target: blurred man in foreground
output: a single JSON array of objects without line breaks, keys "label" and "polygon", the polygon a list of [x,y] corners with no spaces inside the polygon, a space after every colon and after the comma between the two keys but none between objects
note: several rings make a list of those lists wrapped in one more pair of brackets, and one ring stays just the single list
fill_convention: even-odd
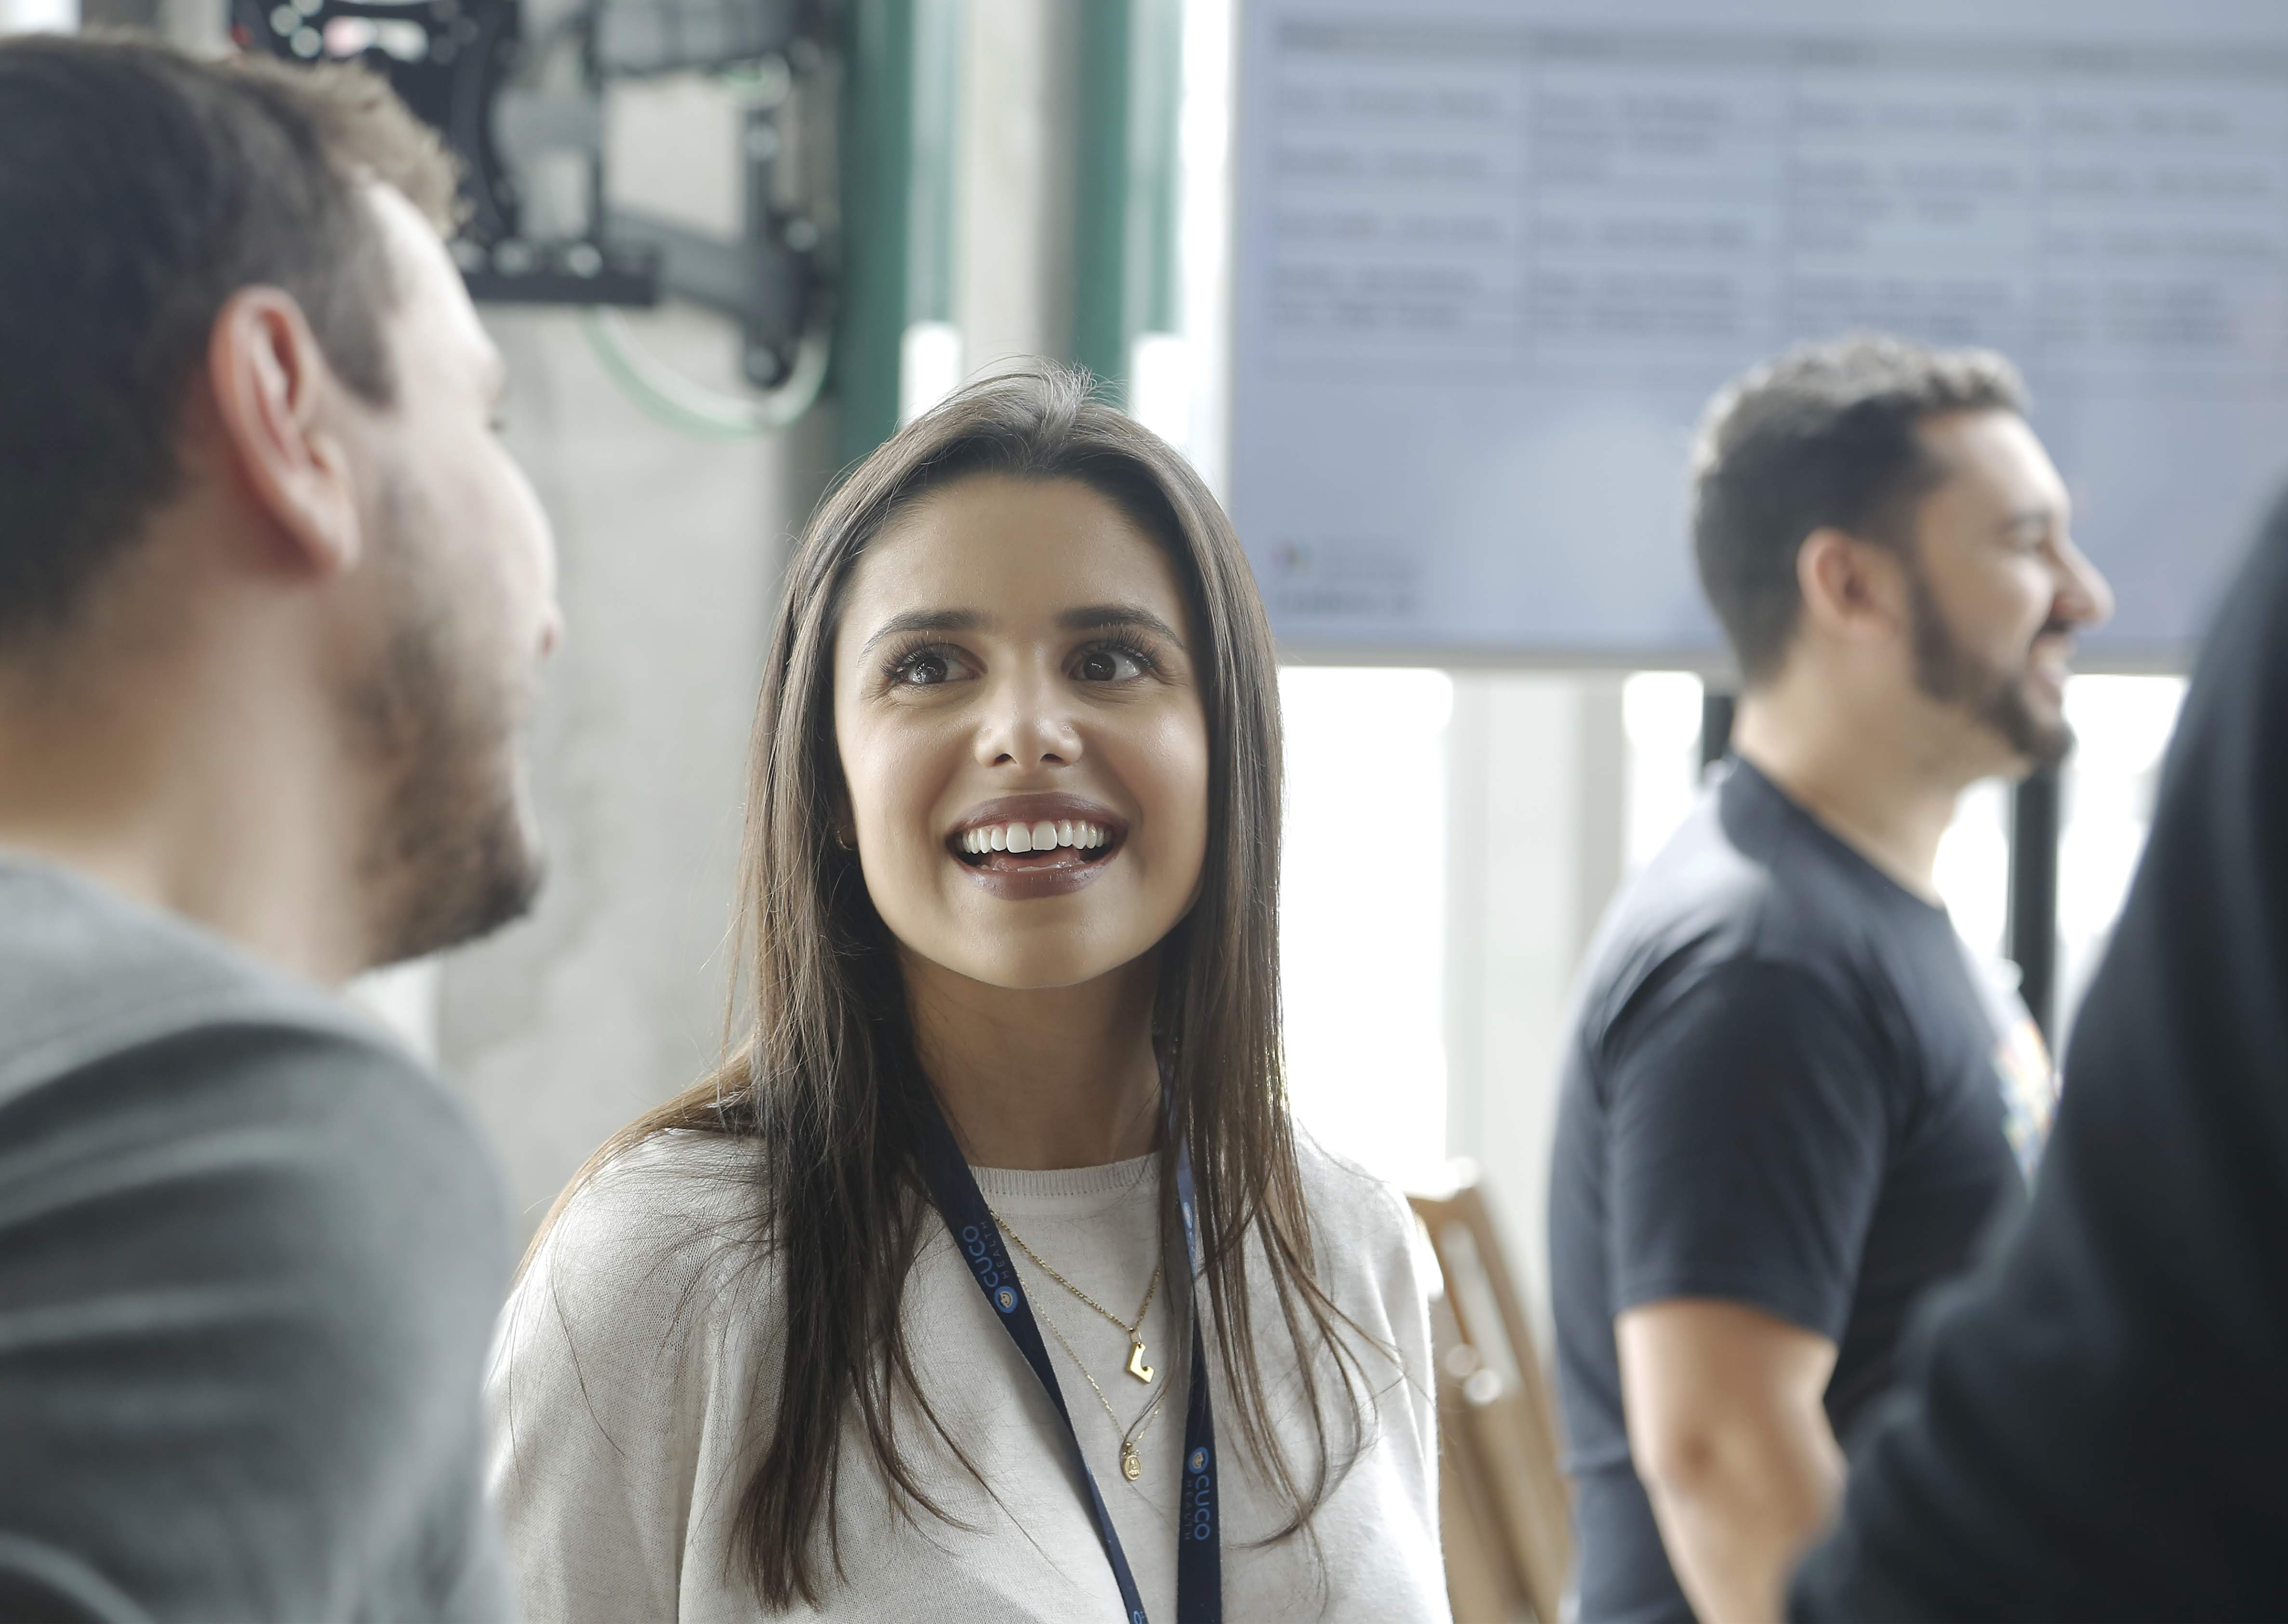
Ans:
[{"label": "blurred man in foreground", "polygon": [[2065,488],[2023,418],[2017,378],[2000,358],[1863,338],[1791,354],[1718,397],[1696,458],[1694,533],[1704,584],[1743,673],[1736,760],[1664,851],[1615,904],[1593,949],[1563,1083],[1552,1188],[1553,1278],[1562,1397],[1577,1495],[1582,1624],[1758,1624],[1777,1617],[1787,1564],[1829,1513],[1843,1474],[1837,1437],[1894,1379],[1896,1344],[1911,1303],[1961,1267],[1991,1218],[2019,1203],[2054,1098],[2050,1066],[2022,1004],[1969,956],[1934,891],[1934,853],[1966,785],[2057,761],[2070,747],[2062,693],[2073,633],[2110,612],[2107,587],[2070,542]]},{"label": "blurred man in foreground", "polygon": [[508,1595],[481,1499],[477,1404],[481,1360],[511,1258],[499,1182],[470,1124],[430,1075],[328,991],[358,971],[463,941],[521,912],[538,874],[512,741],[556,627],[550,535],[533,494],[492,434],[503,378],[440,237],[454,198],[448,158],[378,82],[359,73],[196,63],[155,45],[33,38],[0,43],[0,1616],[11,1620],[504,1619]]},{"label": "blurred man in foreground", "polygon": [[2070,1039],[2069,1089],[2030,1208],[2008,1246],[1935,1307],[1910,1344],[1909,1379],[1861,1440],[1839,1525],[1799,1572],[1791,1616],[1803,1624],[1918,1624],[1920,1620],[2245,1620],[2288,1618],[2288,506],[2275,513],[2202,656],[2167,759],[2146,854]]}]

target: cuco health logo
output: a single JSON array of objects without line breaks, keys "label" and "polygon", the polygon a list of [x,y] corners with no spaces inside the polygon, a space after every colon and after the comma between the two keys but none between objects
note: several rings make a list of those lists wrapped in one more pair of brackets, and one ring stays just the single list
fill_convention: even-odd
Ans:
[{"label": "cuco health logo", "polygon": [[1020,1300],[1013,1286],[1005,1281],[992,1256],[988,1236],[981,1226],[966,1225],[960,1231],[960,1243],[972,1269],[998,1310],[1006,1315],[1013,1312]]}]

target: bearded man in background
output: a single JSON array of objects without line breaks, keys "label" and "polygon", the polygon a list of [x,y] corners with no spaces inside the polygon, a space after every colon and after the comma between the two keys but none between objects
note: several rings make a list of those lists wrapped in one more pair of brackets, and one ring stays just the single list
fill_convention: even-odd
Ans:
[{"label": "bearded man in background", "polygon": [[2022,386],[2000,357],[1863,337],[1795,352],[1738,381],[1712,405],[1695,460],[1694,533],[1704,587],[1731,644],[1743,680],[1734,758],[1673,839],[1614,904],[1593,947],[1565,1066],[1552,1181],[1551,1234],[1560,1378],[1577,1496],[1584,1624],[1771,1624],[1789,1563],[1831,1511],[1843,1474],[1838,1437],[1896,1378],[1899,1336],[1916,1299],[1966,1266],[1980,1232],[2022,1199],[2055,1100],[2052,1067],[2023,1003],[1966,949],[1936,896],[1938,843],[1970,784],[2057,763],[2071,745],[2062,700],[2073,635],[2110,614],[2108,587],[2070,541],[2066,488],[2024,418]]}]

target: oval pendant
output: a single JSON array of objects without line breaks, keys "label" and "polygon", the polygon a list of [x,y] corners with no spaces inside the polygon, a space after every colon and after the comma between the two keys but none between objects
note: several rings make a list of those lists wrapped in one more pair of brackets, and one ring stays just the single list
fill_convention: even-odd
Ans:
[{"label": "oval pendant", "polygon": [[1124,1444],[1122,1448],[1121,1463],[1124,1475],[1129,1481],[1133,1482],[1140,1478],[1143,1468],[1140,1457],[1133,1445]]}]

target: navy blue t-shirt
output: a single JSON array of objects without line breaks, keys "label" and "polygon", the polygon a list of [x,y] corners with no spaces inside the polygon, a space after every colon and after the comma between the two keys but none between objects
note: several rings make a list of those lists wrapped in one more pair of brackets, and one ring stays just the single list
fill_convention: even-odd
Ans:
[{"label": "navy blue t-shirt", "polygon": [[1966,1266],[1980,1232],[2022,1198],[2054,1095],[2051,1071],[2024,1005],[1971,956],[1946,913],[1893,881],[1800,808],[1750,764],[1735,760],[1659,856],[1616,902],[1593,948],[1563,1073],[1551,1190],[1552,1280],[1561,1399],[1577,1495],[1581,1624],[1691,1624],[1628,1450],[1613,1320],[1626,1309],[1672,1298],[1713,1298],[1751,1306],[1834,1341],[1839,1352],[1824,1401],[1837,1437],[1894,1378],[1895,1351],[1911,1308],[1927,1287]]}]

